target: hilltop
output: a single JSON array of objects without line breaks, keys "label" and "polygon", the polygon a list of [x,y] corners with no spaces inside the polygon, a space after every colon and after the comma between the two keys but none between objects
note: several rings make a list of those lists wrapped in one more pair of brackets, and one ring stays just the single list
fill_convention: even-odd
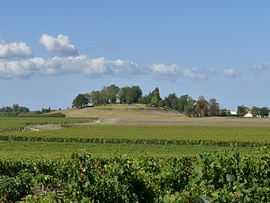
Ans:
[{"label": "hilltop", "polygon": [[163,108],[148,107],[142,104],[130,104],[132,105],[124,104],[111,104],[109,105],[104,105],[95,107],[91,107],[80,109],[73,108],[71,109],[67,109],[59,111],[64,114],[68,117],[92,117],[98,120],[95,122],[110,123],[128,124],[137,123],[149,123],[154,122],[152,123],[159,122],[177,122],[179,119],[184,117],[184,115],[176,111],[161,109]]},{"label": "hilltop", "polygon": [[244,118],[222,117],[215,117],[189,118],[178,112],[173,110],[167,110],[162,108],[150,107],[143,104],[109,104],[95,107],[91,107],[80,109],[74,108],[57,111],[64,114],[68,117],[85,117],[94,118],[94,123],[117,124],[139,124],[152,125],[203,125],[226,126],[270,126],[270,119],[266,118],[262,119],[254,118]]}]

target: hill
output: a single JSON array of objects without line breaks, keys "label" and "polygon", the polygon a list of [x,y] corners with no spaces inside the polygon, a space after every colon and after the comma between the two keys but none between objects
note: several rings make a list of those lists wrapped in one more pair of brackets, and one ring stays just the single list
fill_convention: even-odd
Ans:
[{"label": "hill", "polygon": [[90,117],[95,119],[95,123],[116,124],[135,124],[142,125],[140,124],[149,125],[198,125],[203,126],[207,125],[222,126],[270,126],[270,119],[250,118],[214,117],[192,118],[186,117],[182,114],[176,111],[150,107],[140,104],[134,104],[130,105],[122,104],[115,104],[113,105],[106,105],[102,106],[85,108],[81,109],[75,109],[75,108],[58,111],[64,114],[68,117]]},{"label": "hill", "polygon": [[109,123],[130,124],[135,123],[141,124],[146,122],[149,123],[172,121],[176,122],[181,118],[185,116],[178,112],[172,110],[168,110],[150,107],[140,104],[134,104],[130,105],[124,104],[115,104],[113,105],[106,105],[102,106],[79,109],[71,108],[73,109],[67,109],[59,111],[64,114],[68,117],[94,117],[97,119],[96,122]]}]

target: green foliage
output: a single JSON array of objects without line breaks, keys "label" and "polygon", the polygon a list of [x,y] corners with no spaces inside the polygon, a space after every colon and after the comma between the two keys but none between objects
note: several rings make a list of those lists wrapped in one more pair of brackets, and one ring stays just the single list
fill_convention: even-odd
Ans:
[{"label": "green foliage", "polygon": [[207,100],[204,100],[206,99],[202,96],[200,96],[196,103],[195,108],[195,112],[196,116],[200,117],[204,117],[204,116],[208,115],[209,111],[209,104]]},{"label": "green foliage", "polygon": [[151,102],[151,92],[147,95],[143,95],[145,96],[140,97],[138,102],[142,104],[148,104],[148,106]]},{"label": "green foliage", "polygon": [[211,99],[209,101],[209,116],[216,116],[220,115],[220,109],[219,105],[216,100],[215,98]]},{"label": "green foliage", "polygon": [[237,115],[239,116],[243,116],[248,113],[248,107],[247,107],[243,105],[239,106],[237,108]]},{"label": "green foliage", "polygon": [[72,107],[81,108],[82,108],[86,107],[89,102],[85,95],[83,94],[78,94],[75,99],[74,99],[72,103]]},{"label": "green foliage", "polygon": [[256,107],[252,107],[251,110],[250,110],[253,117],[263,117],[261,118],[268,117],[269,115],[269,108],[267,107],[261,107],[263,108]]},{"label": "green foliage", "polygon": [[179,110],[179,101],[175,93],[171,94],[170,94],[166,97],[165,97],[164,101],[164,105],[165,107],[170,108],[175,110]]},{"label": "green foliage", "polygon": [[[241,156],[237,153],[223,153],[205,154],[192,158],[158,158],[148,157],[132,158],[124,156],[109,158],[93,158],[87,153],[74,154],[71,159],[56,161],[48,161],[28,162],[20,161],[20,171],[15,163],[11,164],[9,170],[14,172],[8,175],[0,173],[0,197],[3,202],[15,201],[19,201],[26,197],[26,200],[30,202],[92,202],[166,202],[170,201],[175,202],[252,202],[255,200],[259,200],[263,202],[268,202],[270,195],[270,191],[269,187],[270,181],[270,156],[269,152],[262,156]],[[1,168],[7,166],[5,161],[4,166],[0,160],[0,171],[5,171]],[[34,170],[30,173],[27,171],[30,166]]]},{"label": "green foliage", "polygon": [[120,103],[128,103],[126,104],[138,103],[140,98],[141,98],[142,94],[142,91],[139,86],[134,86],[130,87],[126,86],[126,87],[121,88],[119,93],[119,97]]},{"label": "green foliage", "polygon": [[268,117],[269,115],[269,108],[267,107],[264,107],[260,108],[260,116],[263,117]]},{"label": "green foliage", "polygon": [[185,106],[188,105],[188,101],[189,97],[186,93],[186,95],[183,95],[179,97],[179,102],[178,100],[179,106],[179,110],[180,112],[184,112]]},{"label": "green foliage", "polygon": [[100,92],[101,95],[103,99],[103,102],[106,104],[114,104],[116,102],[117,98],[120,88],[117,86],[113,84],[107,87],[103,87],[103,88]]},{"label": "green foliage", "polygon": [[36,116],[18,117],[0,117],[0,133],[5,132],[26,131],[28,126],[34,125],[51,124],[68,124],[77,123],[88,122],[90,118],[64,118],[62,113],[53,113],[51,114],[40,114]]},{"label": "green foliage", "polygon": [[[72,126],[72,123],[81,122],[86,122],[88,119],[64,118],[38,118],[37,123],[41,124],[60,123],[64,128],[52,131],[50,130],[44,130],[37,132],[24,132],[26,131],[0,134],[0,139],[7,137],[11,139],[17,137],[22,137],[22,139],[46,139],[48,138],[58,140],[73,139],[84,140],[90,139],[105,140],[110,140],[115,139],[116,141],[121,140],[132,140],[132,142],[139,140],[178,140],[203,141],[215,142],[224,141],[234,143],[246,142],[247,143],[270,143],[270,126],[142,126],[130,125],[132,126],[124,125],[78,125]],[[13,123],[9,123],[6,118],[3,123],[14,127],[16,130],[16,125]],[[35,118],[28,118],[24,121],[35,124]],[[23,124],[23,118],[17,120]],[[69,125],[64,125],[66,123]]]},{"label": "green foliage", "polygon": [[194,117],[195,115],[195,107],[196,101],[190,97],[187,97],[186,105],[184,105],[184,114],[189,117],[192,117],[190,116]]},{"label": "green foliage", "polygon": [[47,114],[39,113],[31,112],[27,112],[29,113],[21,113],[16,116],[21,117],[65,117],[65,114],[61,113],[51,113]]},{"label": "green foliage", "polygon": [[152,91],[151,96],[151,106],[158,107],[159,106],[159,102],[161,99],[159,91],[159,88],[156,88]]},{"label": "green foliage", "polygon": [[221,109],[220,110],[220,116],[230,116],[231,114],[230,110],[229,110],[225,108]]},{"label": "green foliage", "polygon": [[93,106],[97,106],[103,104],[104,104],[104,100],[101,92],[99,91],[92,91],[89,96],[91,102]]},{"label": "green foliage", "polygon": [[13,113],[11,112],[16,113],[28,112],[30,111],[29,108],[22,106],[17,105],[19,104],[14,104],[13,106],[9,106],[0,108],[0,112],[5,113]]}]

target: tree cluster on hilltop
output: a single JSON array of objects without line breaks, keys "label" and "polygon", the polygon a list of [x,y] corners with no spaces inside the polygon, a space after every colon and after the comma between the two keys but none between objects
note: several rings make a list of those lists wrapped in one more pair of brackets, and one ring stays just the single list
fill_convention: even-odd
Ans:
[{"label": "tree cluster on hilltop", "polygon": [[[73,101],[72,106],[76,108],[82,108],[86,107],[90,103],[94,106],[119,103],[120,104],[145,104],[148,106],[165,108],[170,109],[183,113],[187,116],[192,117],[219,116],[230,116],[231,112],[225,108],[221,109],[219,104],[215,98],[209,99],[211,100],[206,100],[205,97],[201,96],[196,100],[190,96],[186,94],[178,97],[175,93],[171,93],[162,99],[158,87],[144,96],[140,86],[131,86],[119,87],[113,84],[112,85],[103,87],[100,91],[93,91],[89,93],[85,94],[78,94],[76,98]],[[255,117],[264,117],[268,116],[269,110],[267,107],[260,108],[256,107],[253,107],[250,109],[242,105],[237,107],[237,112],[238,116],[244,116],[246,113],[251,111],[251,114]]]}]

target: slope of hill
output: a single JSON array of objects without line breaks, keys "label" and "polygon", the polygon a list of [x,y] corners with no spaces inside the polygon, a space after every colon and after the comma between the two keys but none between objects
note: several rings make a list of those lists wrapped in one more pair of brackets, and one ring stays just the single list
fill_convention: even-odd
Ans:
[{"label": "slope of hill", "polygon": [[123,104],[116,104],[114,105],[107,105],[95,107],[91,107],[82,109],[75,109],[75,108],[58,111],[64,114],[68,117],[87,117],[94,118],[94,123],[117,124],[154,125],[188,125],[211,126],[270,126],[270,118],[246,118],[224,117],[213,117],[191,118],[187,117],[180,113],[172,110],[167,110],[158,108],[148,107],[144,105],[138,104],[127,105]]},{"label": "slope of hill", "polygon": [[141,104],[124,105],[120,104],[113,105],[107,105],[95,107],[91,107],[82,109],[67,109],[60,111],[68,117],[97,117],[97,122],[108,123],[130,124],[135,123],[141,124],[147,122],[147,123],[164,122],[177,122],[181,118],[185,116],[178,112],[171,110],[160,109],[151,107],[147,107]]}]

